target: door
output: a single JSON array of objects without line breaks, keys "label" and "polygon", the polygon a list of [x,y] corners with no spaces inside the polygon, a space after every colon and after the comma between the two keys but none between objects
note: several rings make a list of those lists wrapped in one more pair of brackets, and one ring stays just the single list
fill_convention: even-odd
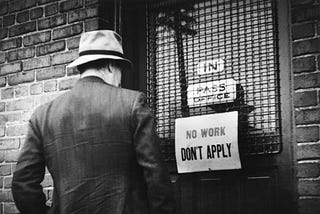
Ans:
[{"label": "door", "polygon": [[[123,37],[137,42],[126,42],[125,46],[134,64],[134,72],[126,75],[126,83],[129,87],[142,90],[146,93],[157,122],[157,130],[174,185],[179,213],[187,214],[226,213],[294,213],[296,209],[292,149],[292,113],[290,82],[289,43],[288,18],[287,14],[288,6],[285,1],[267,0],[240,0],[236,1],[206,0],[179,0],[167,1],[124,2],[123,15]],[[238,110],[238,140],[242,168],[238,170],[226,170],[180,174],[177,172],[175,158],[175,119],[194,116],[219,113]],[[227,84],[234,84],[233,88]],[[229,86],[233,89],[226,90]]]}]

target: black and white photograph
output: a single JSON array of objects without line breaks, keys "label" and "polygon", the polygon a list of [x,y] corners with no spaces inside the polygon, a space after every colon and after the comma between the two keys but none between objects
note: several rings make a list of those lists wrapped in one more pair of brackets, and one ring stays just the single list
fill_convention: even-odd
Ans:
[{"label": "black and white photograph", "polygon": [[0,214],[320,214],[320,0],[0,0]]}]

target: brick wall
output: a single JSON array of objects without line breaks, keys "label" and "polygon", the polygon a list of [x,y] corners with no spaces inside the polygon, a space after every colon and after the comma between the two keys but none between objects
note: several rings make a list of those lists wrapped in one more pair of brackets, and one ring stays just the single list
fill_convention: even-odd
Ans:
[{"label": "brick wall", "polygon": [[298,163],[297,162],[298,192],[299,198],[298,202],[300,214],[316,214],[320,213],[320,143],[319,139],[320,111],[320,24],[320,2],[316,0],[291,0],[292,12],[292,38],[293,42],[292,47],[293,58],[294,86],[295,93],[294,98],[296,129],[297,153],[296,155]]},{"label": "brick wall", "polygon": [[[89,0],[0,0],[0,117],[0,213],[17,213],[11,193],[11,181],[18,155],[23,144],[26,131],[26,124],[32,112],[37,106],[54,98],[69,89],[78,78],[77,69],[66,69],[66,65],[75,59],[78,55],[78,46],[80,34],[85,31],[94,30],[100,28],[111,28],[112,22],[110,13],[105,9],[113,9],[107,1]],[[42,183],[50,204],[52,192],[52,180],[48,173]]]}]

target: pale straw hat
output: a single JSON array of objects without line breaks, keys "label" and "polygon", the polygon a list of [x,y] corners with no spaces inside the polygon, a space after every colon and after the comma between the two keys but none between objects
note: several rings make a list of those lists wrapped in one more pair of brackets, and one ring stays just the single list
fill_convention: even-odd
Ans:
[{"label": "pale straw hat", "polygon": [[130,65],[131,67],[131,61],[125,58],[124,57],[123,53],[121,36],[115,32],[111,30],[98,30],[94,31],[86,32],[81,35],[79,46],[79,57],[72,62],[67,67],[71,68],[92,61],[100,59],[107,59],[118,60]]}]

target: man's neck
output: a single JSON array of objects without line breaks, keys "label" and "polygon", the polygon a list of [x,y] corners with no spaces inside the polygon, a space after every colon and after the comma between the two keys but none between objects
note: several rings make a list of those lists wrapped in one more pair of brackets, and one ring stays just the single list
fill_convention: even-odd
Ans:
[{"label": "man's neck", "polygon": [[112,80],[112,76],[110,75],[106,75],[105,72],[94,69],[87,69],[87,70],[83,72],[80,76],[80,78],[88,77],[89,76],[93,76],[97,77],[101,79],[108,84],[112,85],[116,86],[115,85]]}]

